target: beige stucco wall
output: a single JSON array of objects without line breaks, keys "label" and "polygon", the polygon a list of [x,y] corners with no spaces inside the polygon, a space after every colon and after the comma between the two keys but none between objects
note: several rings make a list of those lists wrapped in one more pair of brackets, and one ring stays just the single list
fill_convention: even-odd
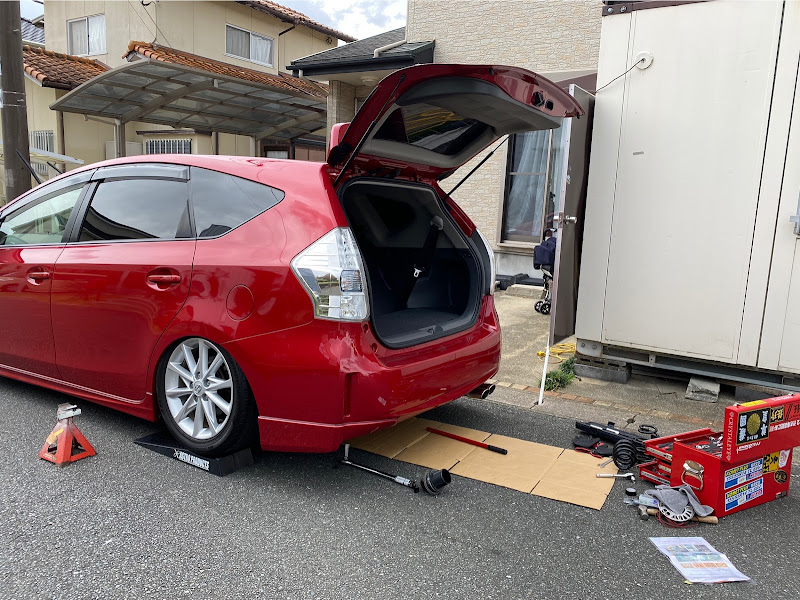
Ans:
[{"label": "beige stucco wall", "polygon": [[[327,43],[328,36],[300,25],[279,38],[277,34],[291,26],[274,17],[233,2],[190,2],[171,0],[162,0],[145,7],[139,2],[104,1],[100,0],[72,0],[63,2],[45,2],[46,49],[68,53],[67,34],[67,20],[99,14],[105,14],[106,34],[106,54],[90,56],[113,67],[123,64],[129,41],[133,40],[157,43],[210,58],[249,68],[275,73],[294,59],[337,46],[336,38]],[[270,67],[225,55],[225,23],[274,38],[274,65]]]},{"label": "beige stucco wall", "polygon": [[[600,0],[451,0],[447,2],[436,0],[408,0],[407,39],[411,41],[435,40],[434,62],[441,63],[504,64],[524,67],[540,73],[596,68],[599,49],[602,4]],[[533,249],[498,245],[499,227],[505,191],[506,148],[502,148],[455,193],[454,197],[498,250],[508,254],[530,255]],[[465,175],[486,153],[483,153],[454,174],[443,186],[446,191]],[[526,258],[521,264],[528,266],[530,260]]]}]

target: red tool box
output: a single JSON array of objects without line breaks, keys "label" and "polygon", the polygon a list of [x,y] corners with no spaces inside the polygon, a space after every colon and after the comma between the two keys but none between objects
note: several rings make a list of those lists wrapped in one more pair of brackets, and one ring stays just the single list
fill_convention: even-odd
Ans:
[{"label": "red tool box", "polygon": [[701,502],[712,507],[717,516],[723,516],[788,495],[791,471],[792,448],[800,444],[800,395],[791,395],[730,406],[725,409],[725,423],[723,432],[715,432],[708,428],[644,441],[646,454],[653,457],[653,461],[639,465],[641,479],[657,483],[667,482],[674,487],[685,483],[693,488]]}]

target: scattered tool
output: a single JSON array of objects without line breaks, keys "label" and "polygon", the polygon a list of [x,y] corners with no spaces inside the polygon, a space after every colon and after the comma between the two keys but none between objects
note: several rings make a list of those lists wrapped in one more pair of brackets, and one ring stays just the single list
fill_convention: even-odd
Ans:
[{"label": "scattered tool", "polygon": [[445,469],[431,471],[421,480],[420,484],[405,477],[394,475],[353,462],[349,460],[349,453],[350,445],[345,443],[344,452],[344,456],[340,463],[350,466],[372,473],[390,480],[413,490],[414,493],[418,493],[421,487],[428,493],[432,495],[437,495],[441,493],[443,487],[451,482],[451,477],[449,471]]},{"label": "scattered tool", "polygon": [[68,403],[58,405],[57,412],[57,423],[39,452],[39,457],[60,466],[97,454],[95,450],[73,422],[73,418],[81,414],[81,410],[75,405]]},{"label": "scattered tool", "polygon": [[[628,470],[638,463],[650,460],[646,457],[644,441],[657,437],[658,432],[656,426],[645,424],[640,425],[637,433],[631,432],[616,428],[613,422],[604,425],[594,422],[584,422],[576,421],[576,428],[592,436],[614,443],[614,448],[612,453],[614,464],[621,470]],[[634,421],[634,416],[627,421],[626,426]]]},{"label": "scattered tool", "polygon": [[[708,516],[702,517],[695,515],[688,520],[695,522],[711,524],[718,524],[718,517],[714,516]],[[659,509],[653,508],[647,508],[647,515],[655,515],[659,514]]]},{"label": "scattered tool", "polygon": [[599,464],[598,466],[601,468],[603,468],[609,464],[614,460],[613,457]]},{"label": "scattered tool", "polygon": [[645,494],[641,494],[638,498],[627,497],[623,499],[623,502],[628,505],[643,505],[646,507],[655,508],[659,508],[659,502],[654,498]]},{"label": "scattered tool", "polygon": [[615,474],[607,473],[597,473],[596,476],[598,478],[628,478],[631,482],[635,482],[635,477],[633,473],[630,472],[626,473],[619,473]]},{"label": "scattered tool", "polygon": [[504,455],[508,454],[507,449],[502,448],[488,444],[484,442],[474,440],[451,433],[430,427],[425,428],[429,432],[479,447]]}]

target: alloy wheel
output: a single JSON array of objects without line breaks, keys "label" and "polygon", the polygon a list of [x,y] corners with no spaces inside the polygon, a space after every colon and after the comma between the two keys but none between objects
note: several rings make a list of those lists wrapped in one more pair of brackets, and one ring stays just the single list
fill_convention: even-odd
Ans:
[{"label": "alloy wheel", "polygon": [[164,388],[167,405],[172,419],[185,434],[195,440],[209,440],[222,432],[228,423],[233,405],[234,393],[233,380],[229,364],[219,348],[210,342],[200,338],[191,338],[179,343],[170,356],[164,375]]}]

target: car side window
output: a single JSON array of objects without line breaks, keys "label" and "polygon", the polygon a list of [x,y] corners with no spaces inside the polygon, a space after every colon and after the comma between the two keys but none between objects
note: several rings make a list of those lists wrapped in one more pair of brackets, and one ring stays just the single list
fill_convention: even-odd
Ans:
[{"label": "car side window", "polygon": [[197,167],[191,167],[191,184],[196,234],[199,238],[217,237],[237,227],[274,206],[284,198],[284,192],[258,182],[211,170]]},{"label": "car side window", "polygon": [[176,180],[135,178],[114,180],[101,182],[93,195],[81,228],[79,242],[93,241],[171,239],[190,237],[187,187],[185,182]]},{"label": "car side window", "polygon": [[83,190],[83,183],[76,186],[60,190],[51,195],[27,205],[5,217],[0,225],[0,245],[8,246],[55,243],[60,243],[72,212]]}]

